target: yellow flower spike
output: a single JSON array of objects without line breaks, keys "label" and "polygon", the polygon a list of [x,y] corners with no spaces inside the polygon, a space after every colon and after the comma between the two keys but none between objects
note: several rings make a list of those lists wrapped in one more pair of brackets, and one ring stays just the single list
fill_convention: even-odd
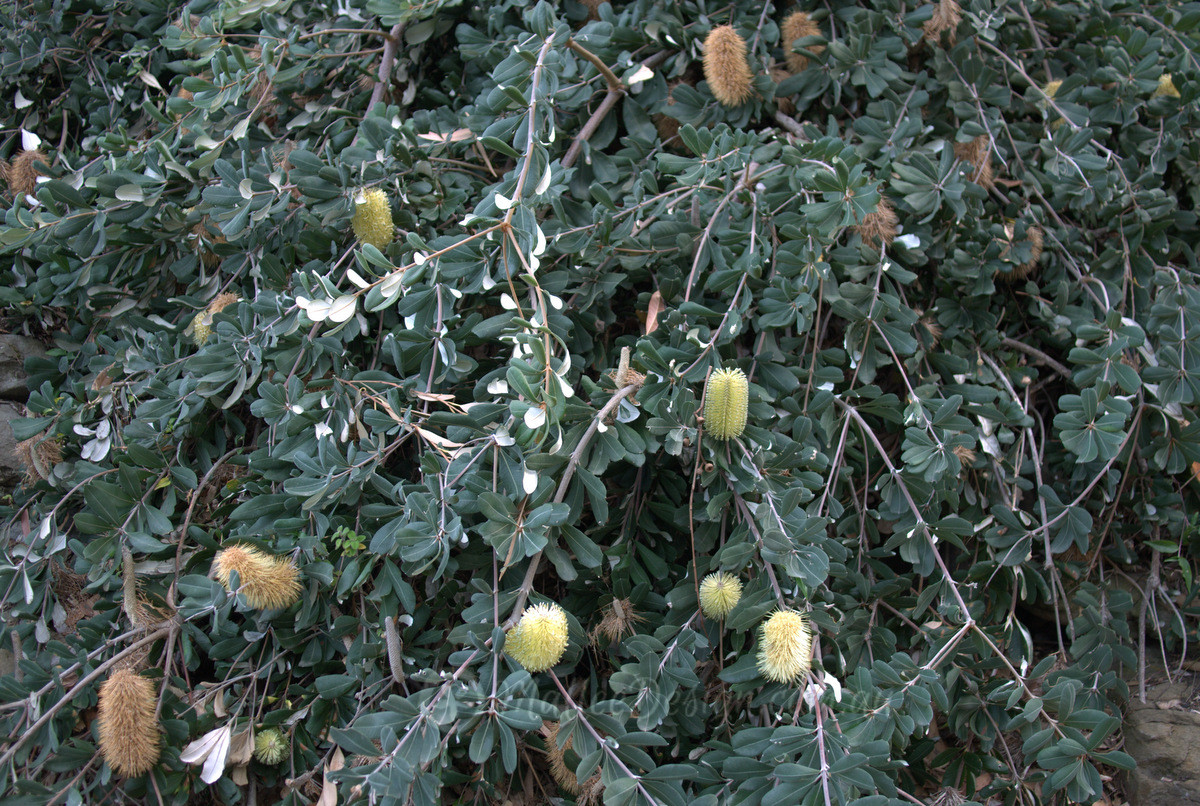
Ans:
[{"label": "yellow flower spike", "polygon": [[1163,96],[1175,98],[1177,99],[1181,97],[1180,93],[1173,81],[1173,76],[1169,73],[1165,73],[1158,79],[1158,85],[1151,98],[1163,97]]},{"label": "yellow flower spike", "polygon": [[558,664],[566,649],[569,641],[567,615],[561,606],[555,603],[542,603],[526,609],[516,625],[509,631],[505,644],[505,652],[529,672],[543,672]]},{"label": "yellow flower spike", "polygon": [[740,368],[716,370],[710,377],[704,405],[705,430],[715,439],[726,440],[740,436],[745,428],[748,408],[748,381],[745,374]]},{"label": "yellow flower spike", "polygon": [[769,680],[784,683],[793,683],[799,680],[811,667],[812,639],[811,630],[803,614],[789,610],[780,610],[775,613],[762,625],[757,663],[759,671]]},{"label": "yellow flower spike", "polygon": [[256,609],[282,609],[290,606],[300,599],[302,591],[298,570],[289,558],[272,556],[248,545],[235,545],[218,551],[213,563],[213,573],[226,589],[230,589],[231,573],[236,570],[240,585],[238,591],[244,595],[247,604]]},{"label": "yellow flower spike", "polygon": [[730,26],[724,25],[712,29],[705,40],[703,63],[705,78],[714,97],[724,106],[735,107],[744,103],[753,95],[752,76],[747,59],[747,46],[745,40]]},{"label": "yellow flower spike", "polygon": [[740,601],[743,586],[737,576],[726,572],[718,572],[706,576],[701,583],[699,593],[699,600],[702,611],[707,618],[724,619]]},{"label": "yellow flower spike", "polygon": [[100,749],[104,759],[118,775],[136,777],[149,771],[159,759],[161,742],[159,724],[155,714],[157,695],[155,683],[125,667],[113,672],[101,686],[99,692],[99,721]]},{"label": "yellow flower spike", "polygon": [[379,189],[370,189],[363,192],[361,200],[356,200],[355,209],[352,224],[356,237],[361,241],[382,249],[392,242],[394,235],[394,227],[389,203],[386,193]]}]

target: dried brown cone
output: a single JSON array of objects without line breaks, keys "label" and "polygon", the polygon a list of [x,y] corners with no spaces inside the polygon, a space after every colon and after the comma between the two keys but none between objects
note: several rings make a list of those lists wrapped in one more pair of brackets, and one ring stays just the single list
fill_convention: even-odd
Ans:
[{"label": "dried brown cone", "polygon": [[966,798],[957,790],[949,787],[944,787],[930,802],[930,806],[959,806],[966,802]]},{"label": "dried brown cone", "polygon": [[580,786],[574,771],[565,761],[565,754],[572,746],[572,741],[569,737],[563,746],[559,748],[558,737],[560,722],[544,720],[540,732],[543,737],[550,768],[551,774],[562,789],[568,793],[574,795],[580,793]]},{"label": "dried brown cone", "polygon": [[7,185],[10,180],[10,166],[7,160],[0,158],[0,181],[3,181]]},{"label": "dried brown cone", "polygon": [[[660,139],[663,143],[673,140],[677,135],[681,124],[676,118],[660,113],[651,116],[656,128]],[[673,106],[677,103],[673,96],[674,89],[682,82],[676,81],[669,85],[665,106]]]},{"label": "dried brown cone", "polygon": [[919,325],[918,336],[919,340],[923,349],[927,351],[933,350],[940,341],[943,332],[942,328],[932,313],[927,313],[919,317],[918,324]]},{"label": "dried brown cone", "polygon": [[955,455],[964,467],[970,467],[974,463],[976,456],[976,452],[972,449],[963,445],[956,445],[952,450]]},{"label": "dried brown cone", "polygon": [[599,15],[598,11],[601,4],[608,1],[606,0],[581,0],[581,3],[589,10],[588,19],[591,20],[599,20]]},{"label": "dried brown cone", "polygon": [[986,190],[991,189],[995,184],[993,169],[991,163],[991,139],[985,134],[964,143],[956,142],[953,147],[956,158],[973,166],[975,170],[971,177],[972,181]]},{"label": "dried brown cone", "polygon": [[600,806],[603,802],[604,787],[599,771],[585,781],[580,787],[580,792],[576,799],[576,806]]},{"label": "dried brown cone", "polygon": [[38,177],[45,174],[37,167],[37,163],[48,164],[48,157],[40,150],[23,150],[13,159],[9,172],[8,180],[10,188],[17,199],[27,194],[32,195],[35,191]]},{"label": "dried brown cone", "polygon": [[[1044,244],[1044,235],[1040,227],[1030,225],[1026,230],[1026,238],[1030,245],[1030,259],[1004,275],[1006,279],[1015,280],[1023,279],[1034,273],[1038,267]],[[1012,245],[1016,244],[1014,240],[1016,231],[1015,223],[1010,221],[1005,224],[1005,233],[1009,244],[1002,249],[1001,257],[1007,255]]]},{"label": "dried brown cone", "polygon": [[225,237],[218,232],[214,234],[207,226],[208,222],[207,218],[199,222],[192,228],[191,232],[196,238],[196,246],[198,254],[206,267],[212,268],[220,263],[221,257],[210,246],[227,242]]},{"label": "dried brown cone", "polygon": [[[778,110],[786,115],[792,115],[795,111],[795,106],[790,97],[776,95],[775,100]],[[772,79],[777,85],[781,83],[790,76],[789,72],[779,67],[772,67],[769,72]]]},{"label": "dried brown cone", "polygon": [[752,75],[747,59],[747,46],[745,41],[731,26],[725,25],[714,28],[705,39],[703,62],[705,77],[712,95],[724,106],[735,107],[745,103],[753,94]]},{"label": "dried brown cone", "polygon": [[877,246],[881,243],[890,246],[897,234],[898,217],[889,201],[881,196],[875,211],[865,215],[862,222],[854,227],[855,231],[859,233],[863,241],[869,245]]},{"label": "dried brown cone", "polygon": [[48,480],[53,467],[62,461],[63,456],[60,443],[57,438],[52,439],[47,437],[42,433],[17,444],[15,450],[17,458],[26,466],[26,478],[31,483],[35,483],[40,480]]},{"label": "dried brown cone", "polygon": [[943,33],[947,33],[949,42],[952,46],[956,40],[956,29],[962,19],[960,5],[954,0],[940,0],[935,4],[932,16],[924,25],[925,38],[931,43],[938,44]]},{"label": "dried brown cone", "polygon": [[[785,53],[788,70],[793,74],[801,72],[808,66],[809,60],[807,56],[791,51],[796,40],[811,36],[820,36],[821,30],[805,11],[795,11],[785,18],[781,26],[781,42]],[[821,45],[814,45],[808,49],[815,54],[821,53],[825,47]]]},{"label": "dried brown cone", "polygon": [[105,760],[119,775],[138,776],[150,770],[157,761],[160,753],[160,729],[155,714],[156,700],[155,687],[152,681],[127,668],[122,668],[112,673],[99,689],[99,723],[100,749]]},{"label": "dried brown cone", "polygon": [[220,312],[231,305],[237,302],[239,298],[236,294],[230,293],[222,293],[213,299],[207,307],[207,311],[211,314],[215,314]]},{"label": "dried brown cone", "polygon": [[628,598],[620,599],[615,599],[605,608],[603,617],[593,630],[591,637],[594,644],[598,643],[602,635],[610,642],[620,641],[625,635],[633,633],[635,625],[645,619],[633,610],[632,602]]}]

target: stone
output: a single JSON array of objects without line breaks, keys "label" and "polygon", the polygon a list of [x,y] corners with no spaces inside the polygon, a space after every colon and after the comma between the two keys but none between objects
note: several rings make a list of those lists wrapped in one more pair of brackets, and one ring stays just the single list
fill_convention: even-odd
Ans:
[{"label": "stone", "polygon": [[1196,695],[1197,687],[1189,675],[1186,683],[1163,684],[1148,688],[1145,704],[1134,695],[1128,706],[1124,728],[1125,749],[1137,762],[1137,769],[1128,774],[1127,784],[1130,806],[1185,806],[1200,805],[1200,710]]},{"label": "stone", "polygon": [[16,449],[17,443],[10,425],[10,421],[24,416],[23,407],[13,403],[0,402],[0,489],[9,490],[18,485],[25,472],[25,466],[18,457]]},{"label": "stone", "polygon": [[25,402],[29,396],[28,377],[24,368],[25,358],[32,356],[44,356],[47,350],[42,343],[32,338],[17,334],[0,334],[0,398],[14,401]]}]

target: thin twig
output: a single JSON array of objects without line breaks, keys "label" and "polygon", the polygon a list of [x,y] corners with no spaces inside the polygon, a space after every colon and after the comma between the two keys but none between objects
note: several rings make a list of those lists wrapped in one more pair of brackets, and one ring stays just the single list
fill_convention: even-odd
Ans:
[{"label": "thin twig", "polygon": [[1038,363],[1043,363],[1068,380],[1072,379],[1072,372],[1061,363],[1044,352],[1032,346],[1009,337],[1002,338],[1002,344],[1025,353],[1037,359]]},{"label": "thin twig", "polygon": [[404,23],[398,23],[389,31],[378,71],[378,81],[372,92],[370,100],[367,106],[368,111],[383,98],[384,93],[389,82],[393,65],[397,55],[400,39],[404,29]]},{"label": "thin twig", "polygon": [[[592,437],[601,423],[625,397],[636,390],[638,386],[634,384],[629,384],[616,391],[610,399],[592,420],[569,459],[553,501],[558,504],[564,500],[570,482]],[[508,624],[513,624],[522,611],[530,593],[544,552],[539,551],[532,558],[520,588]]]},{"label": "thin twig", "polygon": [[567,44],[568,48],[590,62],[600,73],[605,79],[610,90],[623,91],[626,87],[615,74],[604,62],[573,39],[568,39]]}]

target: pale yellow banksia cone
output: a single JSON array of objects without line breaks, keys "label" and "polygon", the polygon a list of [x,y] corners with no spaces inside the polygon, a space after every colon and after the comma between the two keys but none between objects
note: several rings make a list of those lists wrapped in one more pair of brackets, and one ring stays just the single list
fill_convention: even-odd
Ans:
[{"label": "pale yellow banksia cone", "polygon": [[543,672],[558,664],[566,650],[569,640],[567,615],[561,606],[555,603],[541,603],[526,609],[518,622],[509,632],[505,644],[505,652],[527,670],[531,672]]},{"label": "pale yellow banksia cone", "polygon": [[236,545],[220,550],[214,559],[213,570],[216,577],[226,589],[230,590],[231,574],[236,571],[239,585],[238,592],[242,593],[249,605],[256,609],[280,609],[288,607],[298,601],[302,591],[298,570],[289,558],[272,556],[248,545]]},{"label": "pale yellow banksia cone", "polygon": [[272,766],[279,764],[287,755],[288,745],[286,738],[278,728],[267,728],[255,734],[253,755],[256,759],[264,764]]},{"label": "pale yellow banksia cone", "polygon": [[126,776],[139,776],[150,770],[158,760],[160,752],[160,729],[155,715],[156,697],[154,683],[129,669],[118,669],[102,684],[99,691],[99,723],[100,749],[105,760],[116,773]]},{"label": "pale yellow banksia cone", "polygon": [[1152,96],[1154,98],[1166,96],[1178,99],[1181,95],[1173,80],[1173,76],[1169,73],[1165,73],[1158,79],[1158,85]]},{"label": "pale yellow banksia cone", "polygon": [[807,620],[801,613],[789,610],[781,610],[773,614],[762,626],[757,663],[759,671],[770,680],[783,683],[793,683],[809,670],[811,664],[812,636]]},{"label": "pale yellow banksia cone", "polygon": [[704,407],[705,430],[715,439],[726,440],[740,436],[745,428],[747,419],[749,391],[747,377],[740,368],[716,370],[710,377]]},{"label": "pale yellow banksia cone", "polygon": [[352,224],[356,237],[362,242],[382,249],[392,242],[394,235],[394,228],[390,206],[386,193],[379,189],[370,189],[363,192],[361,201],[356,202]]},{"label": "pale yellow banksia cone", "polygon": [[735,575],[725,572],[720,572],[707,575],[701,583],[699,591],[699,600],[702,611],[707,618],[724,619],[740,601],[742,589],[742,585],[739,579]]},{"label": "pale yellow banksia cone", "polygon": [[746,42],[731,26],[725,25],[713,29],[705,39],[703,64],[705,77],[712,95],[722,104],[729,107],[741,105],[749,99],[753,93],[752,82],[753,77],[748,63]]},{"label": "pale yellow banksia cone", "polygon": [[[795,11],[785,18],[781,25],[781,42],[785,54],[788,70],[793,74],[801,72],[806,69],[809,59],[804,55],[791,51],[796,40],[812,36],[820,36],[820,29],[807,13],[800,11]],[[824,45],[815,45],[807,49],[816,55],[824,50]]]}]

